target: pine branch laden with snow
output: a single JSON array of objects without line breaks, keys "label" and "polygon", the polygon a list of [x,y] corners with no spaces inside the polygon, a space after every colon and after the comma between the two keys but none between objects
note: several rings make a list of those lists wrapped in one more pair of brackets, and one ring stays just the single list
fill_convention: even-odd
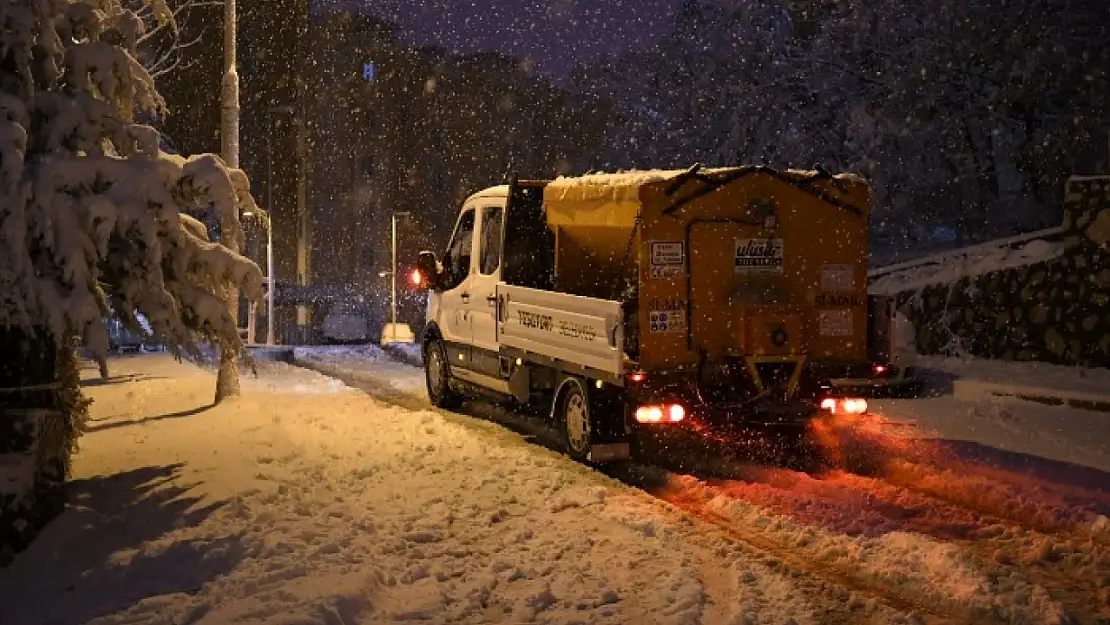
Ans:
[{"label": "pine branch laden with snow", "polygon": [[[237,327],[219,293],[236,286],[252,299],[261,294],[261,271],[253,262],[208,239],[206,230],[188,212],[213,211],[227,227],[221,236],[242,239],[238,216],[245,208],[258,212],[245,175],[211,154],[185,158],[160,152],[156,130],[133,122],[137,113],[161,113],[165,106],[149,73],[135,61],[135,47],[143,31],[142,21],[117,0],[0,0],[0,159],[0,325],[45,325],[58,340],[77,334],[94,354],[102,355],[109,346],[103,319],[112,309],[137,332],[136,310],[146,316],[156,336],[177,353],[197,353],[197,339],[242,349]],[[145,0],[160,19],[173,19],[165,0]]]}]

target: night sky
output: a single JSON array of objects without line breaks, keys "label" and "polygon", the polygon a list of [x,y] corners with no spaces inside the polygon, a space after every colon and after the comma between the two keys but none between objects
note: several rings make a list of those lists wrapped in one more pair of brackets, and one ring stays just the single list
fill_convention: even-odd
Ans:
[{"label": "night sky", "polygon": [[359,10],[400,24],[405,31],[407,41],[420,45],[434,44],[458,53],[497,51],[533,61],[536,72],[557,78],[564,77],[577,63],[598,55],[646,47],[669,29],[671,18],[682,0],[315,0],[320,5],[326,4],[349,10]]}]

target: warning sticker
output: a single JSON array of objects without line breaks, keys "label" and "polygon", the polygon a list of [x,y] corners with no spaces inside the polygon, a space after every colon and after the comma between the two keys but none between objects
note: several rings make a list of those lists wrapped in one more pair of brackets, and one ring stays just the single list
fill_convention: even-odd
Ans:
[{"label": "warning sticker", "polygon": [[834,293],[851,291],[854,285],[853,268],[851,265],[826,265],[822,267],[820,282],[822,291]]},{"label": "warning sticker", "polygon": [[650,323],[649,332],[654,333],[668,333],[685,332],[686,328],[686,319],[684,310],[664,310],[654,311],[650,311]]},{"label": "warning sticker", "polygon": [[684,274],[685,264],[685,247],[683,242],[651,242],[650,278],[659,278],[679,276]]},{"label": "warning sticker", "polygon": [[851,310],[822,310],[818,312],[818,323],[820,336],[835,337],[850,336],[853,332],[853,316]]},{"label": "warning sticker", "polygon": [[739,239],[735,241],[734,269],[736,274],[782,274],[784,266],[784,247],[782,239],[769,238],[767,239]]}]

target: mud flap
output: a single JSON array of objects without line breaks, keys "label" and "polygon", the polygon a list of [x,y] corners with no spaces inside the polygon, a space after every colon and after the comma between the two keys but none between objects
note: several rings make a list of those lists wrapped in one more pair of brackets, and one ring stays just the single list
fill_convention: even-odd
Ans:
[{"label": "mud flap", "polygon": [[591,462],[608,462],[631,459],[631,452],[626,417],[625,403],[622,390],[616,389],[603,389],[591,388],[589,391],[592,426],[591,438],[592,442],[589,458]]},{"label": "mud flap", "polygon": [[618,461],[631,459],[631,448],[628,442],[620,443],[597,444],[592,446],[590,452],[587,457],[588,461],[598,463]]}]

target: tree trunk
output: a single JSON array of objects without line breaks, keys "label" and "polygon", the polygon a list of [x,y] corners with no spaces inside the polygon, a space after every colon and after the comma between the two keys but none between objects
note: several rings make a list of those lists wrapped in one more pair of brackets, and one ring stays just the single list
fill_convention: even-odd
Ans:
[{"label": "tree trunk", "polygon": [[[224,0],[224,74],[221,87],[221,151],[228,168],[239,169],[239,78],[237,72],[237,8],[235,0]],[[234,344],[220,341],[220,358],[214,402],[219,403],[230,397],[237,397],[241,393],[237,362],[238,354]],[[233,215],[221,215],[221,243],[237,255],[241,250],[240,239],[242,233],[237,211]],[[238,330],[239,290],[233,287],[226,290],[226,301],[236,333]]]},{"label": "tree trunk", "polygon": [[[228,398],[240,396],[241,392],[238,367],[238,352],[234,344],[221,341],[219,345],[220,356],[214,401],[217,404]],[[231,287],[225,291],[228,310],[234,325],[238,333],[239,292],[237,288]],[[222,242],[233,252],[239,253],[240,249],[238,238],[233,236]]]},{"label": "tree trunk", "polygon": [[238,367],[238,354],[233,346],[220,344],[220,360],[218,369],[214,402],[218,404],[226,399],[239,396],[241,392]]}]

